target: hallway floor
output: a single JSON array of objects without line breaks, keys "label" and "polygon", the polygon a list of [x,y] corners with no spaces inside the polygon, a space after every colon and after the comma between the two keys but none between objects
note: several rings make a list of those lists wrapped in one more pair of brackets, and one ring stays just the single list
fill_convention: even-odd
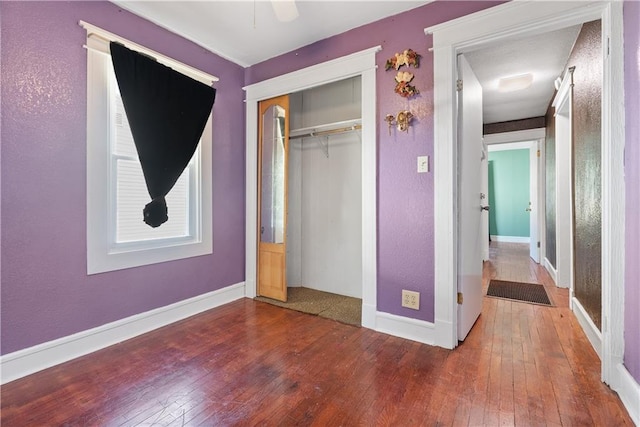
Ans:
[{"label": "hallway floor", "polygon": [[264,425],[371,426],[376,425],[407,426],[428,425],[479,426],[517,425],[522,426],[620,426],[633,425],[617,395],[599,380],[600,361],[567,306],[567,291],[555,288],[546,272],[509,244],[493,244],[491,260],[485,263],[484,285],[492,278],[544,283],[556,307],[549,307],[484,297],[483,312],[464,343],[452,351],[434,347],[245,298],[141,336],[2,386],[1,421],[2,426],[177,426]]}]

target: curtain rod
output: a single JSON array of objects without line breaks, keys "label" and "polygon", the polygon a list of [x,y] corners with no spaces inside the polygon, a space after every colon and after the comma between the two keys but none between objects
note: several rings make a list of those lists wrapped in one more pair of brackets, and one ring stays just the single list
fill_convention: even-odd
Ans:
[{"label": "curtain rod", "polygon": [[[163,64],[171,67],[182,73],[196,78],[197,80],[210,82],[212,84],[220,80],[219,78],[210,74],[176,60],[167,56],[126,39],[87,22],[80,20],[78,24],[87,31],[87,38],[96,38],[108,44],[112,41],[121,43],[128,48],[151,57]],[[89,46],[84,46],[91,50],[101,51],[98,49],[93,49]]]}]

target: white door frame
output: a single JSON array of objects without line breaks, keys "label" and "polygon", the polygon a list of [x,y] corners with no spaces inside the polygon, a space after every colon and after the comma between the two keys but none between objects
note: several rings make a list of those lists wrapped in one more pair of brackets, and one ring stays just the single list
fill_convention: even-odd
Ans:
[{"label": "white door frame", "polygon": [[[535,194],[529,196],[534,200],[535,212],[535,218],[538,229],[537,241],[530,235],[529,245],[540,242],[539,256],[542,260],[543,252],[543,246],[545,217],[544,201],[545,193],[544,180],[545,166],[541,148],[544,144],[545,134],[545,128],[536,128],[527,130],[484,135],[484,140],[487,145],[489,152],[504,150],[525,149],[530,150],[530,157],[535,156],[536,171],[530,173],[530,176],[534,176],[538,179],[534,182],[535,188]],[[540,149],[540,155],[535,154]]]},{"label": "white door frame", "polygon": [[376,105],[376,53],[381,50],[380,45],[372,48],[260,82],[245,87],[246,95],[245,189],[245,296],[251,298],[256,297],[257,217],[257,162],[258,106],[259,101],[285,94],[289,94],[355,76],[361,76],[362,94],[361,102],[362,124],[362,290],[362,326],[373,329],[376,325],[377,291],[377,233],[376,229],[377,217],[376,184],[377,180]]},{"label": "white door frame", "polygon": [[614,387],[617,380],[616,367],[622,364],[624,345],[624,315],[620,307],[624,307],[624,191],[623,166],[624,132],[624,86],[622,28],[622,2],[511,2],[425,29],[425,34],[433,34],[434,74],[434,127],[435,229],[435,340],[438,345],[449,348],[457,346],[457,329],[456,274],[458,252],[457,243],[457,172],[455,96],[456,54],[480,48],[490,42],[505,41],[515,36],[534,35],[598,19],[602,19],[603,46],[609,46],[609,55],[603,58],[602,125],[602,254],[602,309],[603,317],[602,380]]},{"label": "white door frame", "polygon": [[573,85],[571,73],[566,71],[561,84],[552,103],[554,110],[555,129],[556,201],[556,247],[555,282],[558,287],[569,288],[569,301],[572,308],[574,275],[574,239],[573,235],[574,223],[573,203],[574,199],[573,190],[573,162],[572,125],[573,115],[572,111]]}]

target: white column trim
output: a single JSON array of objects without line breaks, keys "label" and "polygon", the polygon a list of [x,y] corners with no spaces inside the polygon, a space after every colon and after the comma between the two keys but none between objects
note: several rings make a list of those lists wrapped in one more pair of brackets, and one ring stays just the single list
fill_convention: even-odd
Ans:
[{"label": "white column trim", "polygon": [[[603,79],[602,98],[602,152],[601,156],[602,198],[602,367],[602,380],[616,390],[620,386],[613,380],[619,377],[615,374],[616,365],[622,363],[624,352],[624,321],[625,251],[625,196],[624,163],[625,127],[624,91],[623,10],[622,2],[612,1],[602,12]],[[607,43],[609,52],[607,56]]]}]

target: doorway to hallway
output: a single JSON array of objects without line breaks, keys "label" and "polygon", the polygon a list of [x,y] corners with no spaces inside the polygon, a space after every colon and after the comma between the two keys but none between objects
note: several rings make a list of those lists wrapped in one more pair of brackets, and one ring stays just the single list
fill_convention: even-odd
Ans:
[{"label": "doorway to hallway", "polygon": [[483,263],[483,295],[486,295],[487,288],[490,280],[495,279],[505,281],[540,284],[544,286],[553,306],[569,308],[569,289],[556,287],[553,280],[545,268],[537,263],[530,257],[528,243],[522,243],[491,241],[489,248],[489,260]]}]

